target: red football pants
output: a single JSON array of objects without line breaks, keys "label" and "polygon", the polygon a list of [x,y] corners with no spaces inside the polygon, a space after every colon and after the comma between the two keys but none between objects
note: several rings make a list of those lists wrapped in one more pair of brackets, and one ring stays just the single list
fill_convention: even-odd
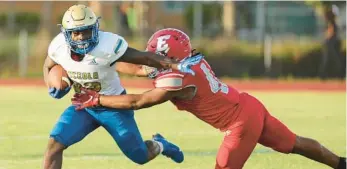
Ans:
[{"label": "red football pants", "polygon": [[239,107],[238,109],[239,115],[235,121],[229,126],[225,133],[225,136],[217,155],[215,169],[241,169],[248,158],[250,156],[256,145],[258,143],[282,153],[290,153],[294,147],[296,135],[292,132],[282,123],[274,117],[270,115],[268,111],[260,101],[246,93],[241,93]]}]

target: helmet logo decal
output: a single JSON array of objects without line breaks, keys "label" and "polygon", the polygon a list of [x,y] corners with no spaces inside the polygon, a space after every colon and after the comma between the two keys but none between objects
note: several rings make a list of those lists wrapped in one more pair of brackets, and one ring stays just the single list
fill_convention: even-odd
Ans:
[{"label": "helmet logo decal", "polygon": [[170,49],[166,41],[171,38],[169,37],[172,35],[164,35],[166,36],[161,36],[157,38],[157,47],[156,51],[159,52],[163,52],[167,53],[169,50]]}]

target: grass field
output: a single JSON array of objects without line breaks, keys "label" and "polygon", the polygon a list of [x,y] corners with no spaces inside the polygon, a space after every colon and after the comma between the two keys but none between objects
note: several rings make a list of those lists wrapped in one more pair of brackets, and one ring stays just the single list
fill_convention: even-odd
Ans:
[{"label": "grass field", "polygon": [[[68,149],[64,154],[64,169],[213,169],[215,162],[216,152],[224,134],[203,123],[187,113],[177,111],[170,102],[159,106],[136,112],[136,118],[144,139],[150,138],[153,133],[160,132],[170,140],[180,145],[185,153],[185,162],[177,165],[168,159],[161,156],[153,161],[143,166],[139,166],[133,163],[122,154],[112,139],[104,129],[100,128],[80,142]],[[60,114],[70,102],[68,97],[61,100],[55,100],[49,97],[44,88],[18,88],[0,87],[0,165],[0,169],[37,169],[41,168],[42,156],[45,148],[49,133]],[[344,92],[267,92],[250,92],[264,102],[270,112],[290,127],[295,133],[319,140],[322,144],[341,155],[346,154],[346,130],[345,105],[346,101]],[[262,146],[257,146],[250,158],[245,165],[244,169],[327,169],[327,167],[296,155],[286,155],[275,152]],[[140,92],[140,90],[131,90],[130,92]]]}]

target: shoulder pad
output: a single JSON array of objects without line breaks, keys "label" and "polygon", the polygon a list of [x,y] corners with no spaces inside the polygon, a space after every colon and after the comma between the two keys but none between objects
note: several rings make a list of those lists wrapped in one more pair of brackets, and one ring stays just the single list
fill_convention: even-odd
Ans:
[{"label": "shoulder pad", "polygon": [[179,90],[183,88],[183,83],[184,75],[177,73],[169,73],[165,74],[159,74],[157,78],[154,80],[154,84],[155,88],[161,88],[170,91],[174,91]]},{"label": "shoulder pad", "polygon": [[100,32],[100,39],[99,44],[109,55],[110,63],[112,63],[119,59],[124,54],[128,47],[128,44],[126,40],[122,37],[116,34],[108,32]]},{"label": "shoulder pad", "polygon": [[66,45],[66,43],[64,35],[61,33],[59,33],[51,42],[48,48],[48,55],[51,59],[57,63],[59,63],[59,58],[56,57],[56,52],[60,52],[57,50],[64,45]]}]

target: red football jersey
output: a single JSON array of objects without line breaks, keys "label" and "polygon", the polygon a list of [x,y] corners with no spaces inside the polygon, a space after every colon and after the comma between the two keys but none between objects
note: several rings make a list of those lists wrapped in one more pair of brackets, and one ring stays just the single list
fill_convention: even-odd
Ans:
[{"label": "red football jersey", "polygon": [[154,81],[154,85],[156,88],[160,88],[171,91],[179,90],[187,87],[194,86],[196,90],[195,96],[190,100],[172,99],[171,102],[180,110],[184,110],[189,112],[193,114],[200,119],[211,125],[216,128],[223,130],[228,127],[231,122],[237,117],[237,111],[239,100],[239,92],[235,89],[223,83],[216,77],[209,64],[204,60],[191,68],[195,71],[195,76],[188,74],[181,73],[176,71],[169,70],[160,73]]}]

